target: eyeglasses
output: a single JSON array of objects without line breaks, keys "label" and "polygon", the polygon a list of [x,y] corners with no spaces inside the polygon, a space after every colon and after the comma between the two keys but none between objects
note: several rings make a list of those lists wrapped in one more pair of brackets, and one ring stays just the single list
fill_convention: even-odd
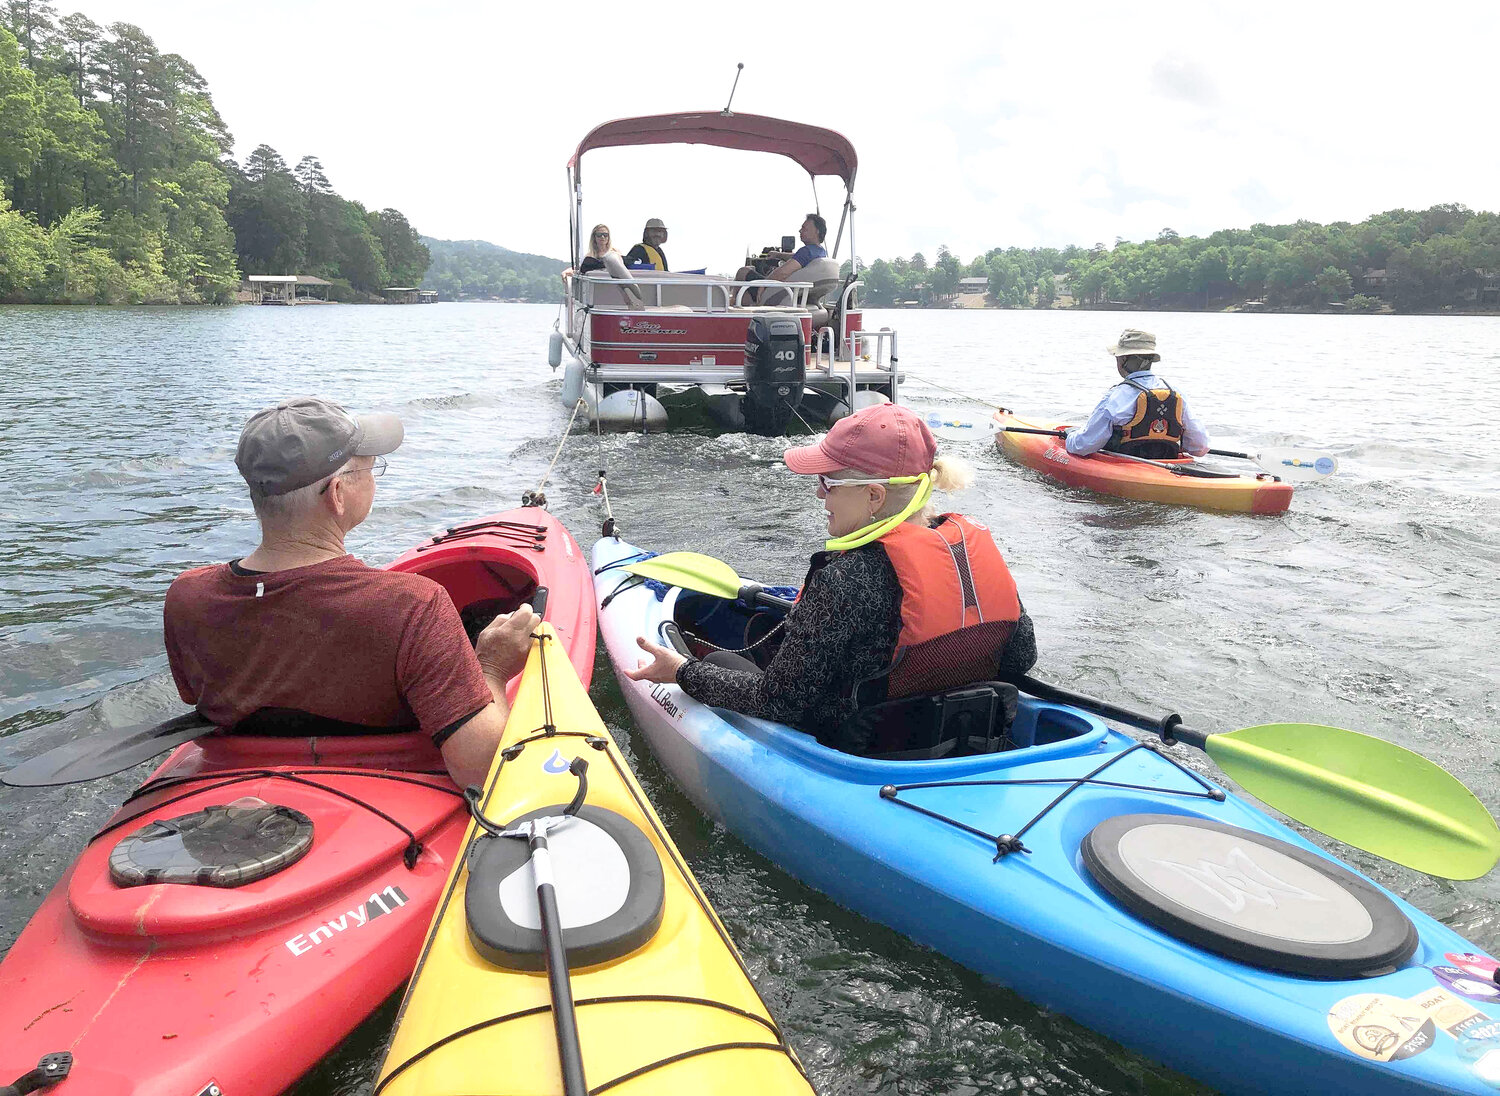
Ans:
[{"label": "eyeglasses", "polygon": [[610,233],[606,232],[597,232],[593,234],[593,238],[609,238]]},{"label": "eyeglasses", "polygon": [[851,485],[869,484],[896,485],[914,483],[921,477],[910,476],[883,478],[848,478],[842,479],[830,478],[818,473],[816,477],[819,486],[825,493],[832,487]]},{"label": "eyeglasses", "polygon": [[368,468],[348,469],[334,474],[317,494],[321,496],[327,492],[333,480],[339,476],[367,472],[374,478],[379,478],[384,474],[388,466],[386,459],[382,456],[376,456],[372,465]]}]

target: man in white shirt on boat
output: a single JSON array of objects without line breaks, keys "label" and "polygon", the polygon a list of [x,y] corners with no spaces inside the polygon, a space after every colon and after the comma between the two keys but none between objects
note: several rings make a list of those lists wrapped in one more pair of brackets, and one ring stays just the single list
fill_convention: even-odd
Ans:
[{"label": "man in white shirt on boat", "polygon": [[1160,359],[1154,334],[1137,329],[1125,329],[1117,343],[1107,349],[1114,355],[1122,382],[1109,390],[1094,410],[1084,427],[1067,429],[1064,443],[1069,454],[1083,456],[1106,450],[1152,459],[1166,459],[1184,454],[1203,457],[1209,450],[1208,435],[1190,414],[1185,398],[1151,370]]}]

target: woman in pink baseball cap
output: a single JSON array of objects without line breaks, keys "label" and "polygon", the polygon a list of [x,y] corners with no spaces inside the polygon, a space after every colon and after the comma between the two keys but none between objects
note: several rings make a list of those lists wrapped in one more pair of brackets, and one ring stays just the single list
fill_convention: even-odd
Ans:
[{"label": "woman in pink baseball cap", "polygon": [[896,721],[868,717],[891,702],[934,694],[978,682],[1014,680],[1035,663],[1034,633],[1008,569],[986,526],[961,514],[938,514],[928,503],[933,490],[958,490],[972,483],[973,471],[963,461],[937,457],[934,437],[920,417],[906,407],[884,403],[846,416],[815,444],[787,449],[784,462],[792,472],[817,478],[816,494],[828,516],[826,550],[815,555],[796,606],[786,615],[783,640],[763,668],[740,655],[718,652],[694,661],[640,636],[638,643],[651,657],[628,677],[676,684],[699,702],[789,724],[838,749],[860,754],[911,754],[910,743],[890,740],[893,723],[940,752],[955,748],[949,741],[935,740],[906,707]]}]

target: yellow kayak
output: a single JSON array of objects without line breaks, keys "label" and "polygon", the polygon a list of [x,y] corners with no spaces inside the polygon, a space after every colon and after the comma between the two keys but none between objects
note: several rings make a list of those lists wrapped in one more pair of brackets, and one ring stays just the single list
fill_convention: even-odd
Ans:
[{"label": "yellow kayak", "polygon": [[[617,749],[549,624],[540,628],[485,790],[475,798],[486,827],[472,821],[404,999],[374,1096],[561,1096],[564,1084],[537,897],[539,889],[553,891],[562,927],[581,1064],[589,1093],[649,1094],[813,1093],[805,1073],[755,989],[733,944]],[[528,860],[527,819],[546,816],[546,860]]]}]

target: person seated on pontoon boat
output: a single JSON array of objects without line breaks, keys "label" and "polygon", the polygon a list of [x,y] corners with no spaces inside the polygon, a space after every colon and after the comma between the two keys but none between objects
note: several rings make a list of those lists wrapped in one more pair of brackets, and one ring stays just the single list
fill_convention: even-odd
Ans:
[{"label": "person seated on pontoon boat", "polygon": [[459,786],[483,782],[509,713],[505,684],[525,666],[532,630],[541,622],[528,603],[492,620],[471,647],[459,613],[444,588],[425,576],[372,569],[345,551],[344,538],[369,515],[386,456],[402,443],[401,421],[391,413],[353,416],[328,399],[290,398],[251,417],[240,435],[236,458],[260,526],[260,544],[244,558],[187,571],[172,582],[164,602],[164,637],[170,668],[182,699],[216,724],[246,734],[294,735],[424,733],[438,746],[450,775]]},{"label": "person seated on pontoon boat", "polygon": [[649,218],[643,230],[642,242],[633,246],[625,255],[625,261],[634,266],[648,266],[660,272],[670,272],[663,246],[668,237],[668,231],[663,221],[658,218]]},{"label": "person seated on pontoon boat", "polygon": [[[627,282],[633,281],[633,276],[626,267],[623,259],[611,246],[610,230],[606,224],[596,224],[591,232],[589,250],[580,262],[576,271],[572,268],[565,269],[561,275],[566,284],[576,275],[583,275],[603,273],[612,279]],[[643,301],[642,296],[634,286],[623,287],[638,307]]]},{"label": "person seated on pontoon boat", "polygon": [[[982,682],[1017,680],[1036,660],[1035,633],[1004,560],[985,524],[961,514],[937,514],[928,503],[932,489],[951,490],[969,485],[973,471],[963,462],[936,456],[934,436],[920,417],[905,406],[882,404],[844,417],[817,444],[786,450],[785,461],[790,471],[817,478],[817,494],[827,515],[827,550],[814,555],[797,604],[785,616],[783,639],[763,669],[742,656],[718,651],[696,661],[640,636],[638,643],[651,658],[626,675],[634,679],[676,684],[701,703],[789,724],[842,751],[861,754],[901,753],[908,743],[891,740],[878,715],[895,703]],[[897,733],[916,735],[921,715],[901,712],[914,725]]]},{"label": "person seated on pontoon boat", "polygon": [[[800,227],[799,236],[802,246],[774,269],[765,275],[767,279],[784,282],[806,280],[806,276],[799,279],[796,275],[812,267],[815,261],[827,259],[827,251],[824,242],[828,225],[824,217],[816,213],[809,213]],[[735,281],[750,281],[758,279],[758,275],[754,267],[744,266],[735,274]],[[757,303],[761,297],[761,288],[750,288],[744,292],[745,303]],[[787,291],[766,289],[768,293],[783,293]]]},{"label": "person seated on pontoon boat", "polygon": [[1151,370],[1160,358],[1153,333],[1127,328],[1109,351],[1114,356],[1122,382],[1108,391],[1083,427],[1068,429],[1065,443],[1068,453],[1081,456],[1103,451],[1154,460],[1180,457],[1183,453],[1203,457],[1209,451],[1209,437],[1189,413],[1185,398]]}]

